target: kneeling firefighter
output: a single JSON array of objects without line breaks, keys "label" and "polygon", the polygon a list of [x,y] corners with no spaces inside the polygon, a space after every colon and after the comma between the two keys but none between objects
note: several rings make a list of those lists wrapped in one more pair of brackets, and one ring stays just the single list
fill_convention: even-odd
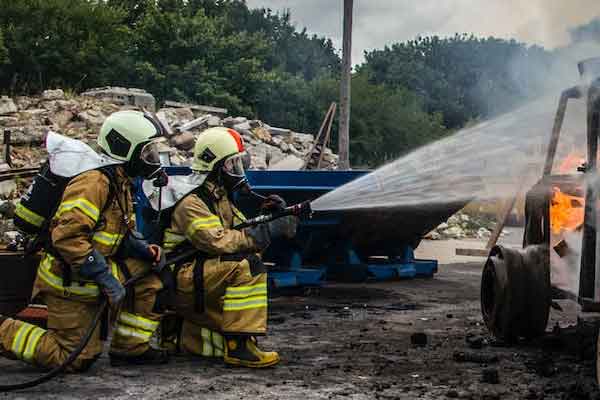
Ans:
[{"label": "kneeling firefighter", "polygon": [[[280,361],[278,353],[264,351],[259,348],[256,337],[265,335],[267,328],[267,276],[265,267],[257,253],[265,249],[274,237],[294,237],[297,225],[297,217],[290,216],[264,224],[239,230],[232,228],[246,219],[235,206],[232,197],[236,191],[248,188],[242,161],[247,154],[244,150],[242,138],[235,130],[224,128],[212,128],[207,130],[198,138],[194,151],[191,181],[196,181],[196,187],[177,201],[171,215],[169,228],[164,232],[163,248],[173,254],[191,245],[198,250],[195,259],[175,266],[175,307],[180,320],[177,344],[182,351],[201,356],[222,357],[227,364],[257,368],[274,365]],[[284,207],[282,199],[275,195],[268,200]]]},{"label": "kneeling firefighter", "polygon": [[[126,297],[126,291],[121,282],[144,271],[149,264],[159,265],[162,249],[141,240],[134,230],[132,192],[132,178],[142,176],[148,179],[161,172],[155,140],[162,134],[161,126],[149,115],[134,111],[120,111],[109,116],[104,123],[98,137],[98,144],[103,154],[99,155],[93,151],[80,159],[74,167],[88,164],[88,168],[70,177],[57,201],[57,210],[46,219],[25,206],[23,200],[17,208],[16,215],[37,227],[46,226],[47,237],[34,288],[34,294],[39,295],[48,308],[47,330],[21,321],[0,316],[0,354],[45,368],[54,368],[62,364],[77,346],[100,308],[100,293],[106,296],[113,310],[117,309]],[[159,325],[160,315],[153,312],[156,293],[163,285],[156,275],[149,274],[133,288],[135,297],[128,296],[130,308],[123,306],[116,316],[110,353],[111,364],[165,363],[168,356],[165,351],[150,347],[149,340]],[[84,349],[67,370],[82,371],[89,367],[102,353],[101,330],[99,325]],[[54,156],[49,150],[49,168],[64,169],[66,164],[73,163],[72,158],[62,156],[60,150]],[[86,144],[55,134],[46,140],[60,140],[64,143],[75,142],[74,146]],[[102,161],[97,166],[89,165],[95,156]],[[28,193],[32,198],[36,182]]]}]

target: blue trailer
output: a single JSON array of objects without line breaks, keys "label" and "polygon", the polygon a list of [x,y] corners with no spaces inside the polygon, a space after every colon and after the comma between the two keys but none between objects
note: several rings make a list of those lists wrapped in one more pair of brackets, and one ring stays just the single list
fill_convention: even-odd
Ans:
[{"label": "blue trailer", "polygon": [[[301,221],[296,237],[291,240],[275,240],[264,255],[264,261],[273,264],[268,275],[272,287],[319,286],[324,280],[357,281],[408,278],[420,276],[430,277],[437,272],[437,260],[415,260],[414,250],[418,245],[422,236],[460,209],[465,204],[454,204],[437,207],[428,207],[427,211],[415,208],[387,209],[374,211],[364,210],[314,212],[312,218]],[[281,196],[290,204],[313,200],[326,193],[369,172],[366,171],[266,171],[252,170],[247,172],[248,180],[254,191],[264,195],[276,193]],[[248,218],[256,216],[259,206],[257,198],[239,196],[237,205]],[[144,230],[143,207],[150,207],[142,191],[137,190],[138,216],[142,231]],[[167,175],[186,175],[192,172],[186,167],[166,167]]]}]

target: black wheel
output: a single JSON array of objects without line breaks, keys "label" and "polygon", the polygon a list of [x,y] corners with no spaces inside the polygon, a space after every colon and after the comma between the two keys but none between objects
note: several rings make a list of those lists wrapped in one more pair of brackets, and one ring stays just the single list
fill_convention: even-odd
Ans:
[{"label": "black wheel", "polygon": [[497,245],[491,252],[483,269],[481,285],[481,306],[484,322],[492,334],[499,339],[510,342],[519,338],[532,339],[540,336],[544,333],[547,323],[550,305],[550,290],[549,267],[546,248],[542,246],[531,246],[525,251],[509,249]]}]

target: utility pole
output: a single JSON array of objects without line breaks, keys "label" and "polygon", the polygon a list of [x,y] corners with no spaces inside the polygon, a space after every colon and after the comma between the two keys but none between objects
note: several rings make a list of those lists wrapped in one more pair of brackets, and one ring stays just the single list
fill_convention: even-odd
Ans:
[{"label": "utility pole", "polygon": [[350,115],[351,93],[351,63],[352,41],[352,28],[353,6],[353,0],[344,0],[343,38],[343,50],[342,69],[340,95],[340,115],[338,139],[339,169],[350,169],[349,156],[349,135]]}]

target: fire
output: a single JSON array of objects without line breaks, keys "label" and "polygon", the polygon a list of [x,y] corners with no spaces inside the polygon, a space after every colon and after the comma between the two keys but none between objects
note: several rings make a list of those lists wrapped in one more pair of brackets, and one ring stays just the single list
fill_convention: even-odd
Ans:
[{"label": "fire", "polygon": [[560,234],[563,230],[568,231],[574,231],[578,229],[583,225],[584,219],[584,206],[585,202],[584,198],[570,195],[564,193],[557,187],[553,187],[554,194],[551,200],[550,211],[550,224],[553,234]]}]

